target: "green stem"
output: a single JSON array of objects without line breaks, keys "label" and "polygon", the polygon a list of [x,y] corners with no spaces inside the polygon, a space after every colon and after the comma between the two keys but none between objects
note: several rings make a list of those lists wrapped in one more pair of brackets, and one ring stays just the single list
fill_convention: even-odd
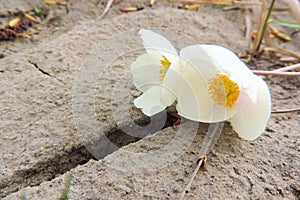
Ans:
[{"label": "green stem", "polygon": [[71,172],[69,172],[66,176],[66,180],[64,188],[61,195],[60,200],[67,200],[69,199],[69,195],[71,183],[73,176]]},{"label": "green stem", "polygon": [[272,10],[275,3],[275,0],[272,0],[272,2],[267,14],[267,16],[264,23],[262,33],[261,32],[259,43],[257,47],[255,52],[258,52],[264,36],[266,32],[268,25],[268,23]]}]

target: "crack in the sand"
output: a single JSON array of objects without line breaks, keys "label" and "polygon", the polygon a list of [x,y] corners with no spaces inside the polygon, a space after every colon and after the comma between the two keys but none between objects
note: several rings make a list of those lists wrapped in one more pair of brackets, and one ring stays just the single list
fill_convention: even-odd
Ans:
[{"label": "crack in the sand", "polygon": [[60,82],[64,84],[64,82],[51,74],[48,72],[39,67],[39,65],[38,64],[34,62],[29,60],[28,62],[32,65],[39,71],[43,74],[55,79]]},{"label": "crack in the sand", "polygon": [[[18,191],[26,187],[31,186],[37,186],[46,181],[50,181],[58,176],[56,175],[64,174],[80,165],[82,165],[95,158],[88,150],[90,144],[81,145],[74,148],[68,152],[59,152],[53,157],[46,160],[40,161],[33,166],[27,169],[20,170],[16,170],[12,176],[8,176],[1,180],[0,185],[0,197],[2,198],[10,194]],[[115,144],[118,148],[112,150],[108,148],[105,145],[96,148],[102,148],[99,150],[101,153],[101,157],[96,157],[99,159],[103,158],[117,150],[119,148],[142,139],[142,138],[133,137],[127,134],[121,130],[116,128],[107,132],[104,137],[108,137],[111,142]],[[168,116],[163,129],[172,126],[176,119],[172,116]],[[135,122],[139,125],[144,125],[149,123],[149,119],[142,118]],[[101,142],[101,136],[97,141],[93,141],[94,145],[98,143],[103,145]]]}]

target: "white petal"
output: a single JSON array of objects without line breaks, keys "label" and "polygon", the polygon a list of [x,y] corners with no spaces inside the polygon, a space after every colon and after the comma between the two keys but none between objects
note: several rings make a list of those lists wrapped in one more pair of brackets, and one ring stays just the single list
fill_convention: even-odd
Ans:
[{"label": "white petal", "polygon": [[[168,74],[165,78],[164,83],[168,89],[174,93],[177,98],[177,105],[176,107],[179,114],[184,117],[191,120],[203,122],[217,122],[229,119],[236,113],[236,108],[226,108],[223,106],[216,105],[212,100],[208,92],[207,84],[202,75],[197,69],[197,68],[190,64],[190,62],[186,62],[186,66],[184,66],[183,70],[179,67],[174,67],[169,69]],[[194,65],[198,66],[202,64],[201,60],[198,60],[198,62],[193,61]]]},{"label": "white petal", "polygon": [[212,102],[211,109],[211,113],[210,111],[209,115],[204,116],[200,119],[203,120],[200,122],[212,123],[224,121],[229,119],[237,113],[237,107],[235,104],[234,106],[229,108],[230,107],[224,107],[223,105],[219,105],[214,102]]},{"label": "white petal", "polygon": [[131,68],[131,72],[133,80],[133,82],[136,88],[144,92],[155,84],[159,84],[160,82],[159,72],[161,56],[157,54],[146,53],[138,57],[136,61],[132,63]]},{"label": "white petal", "polygon": [[243,70],[252,73],[248,67],[231,51],[221,46],[215,45],[207,45],[203,44],[205,45],[200,45],[204,50],[211,58],[215,62],[216,62],[218,66],[219,66],[224,70],[229,73],[233,73],[237,70]]},{"label": "white petal", "polygon": [[[176,108],[178,112],[179,115],[185,118],[196,121],[207,122],[211,122],[210,120],[206,119],[209,114],[212,111],[211,106],[212,102],[210,101],[210,97],[208,96],[206,87],[202,85],[203,86],[198,86],[198,90],[196,93],[192,87],[184,88],[183,87],[179,88],[177,96],[177,103]],[[199,94],[201,94],[201,98],[199,98]]]},{"label": "white petal", "polygon": [[146,29],[141,29],[139,32],[140,36],[143,41],[143,44],[146,49],[148,53],[153,53],[153,51],[157,51],[158,52],[162,55],[166,56],[167,59],[171,62],[172,62],[176,59],[177,55],[176,49],[174,47],[171,43],[171,42],[161,35],[150,30]]},{"label": "white petal", "polygon": [[[166,106],[170,106],[171,105],[176,101],[176,96],[170,91],[171,90],[166,88],[168,87],[163,87],[161,90],[161,100],[160,98],[162,105]],[[165,86],[164,84],[163,86]]]},{"label": "white petal", "polygon": [[[244,86],[240,86],[240,95],[237,102],[238,103],[242,102],[240,103],[245,104],[249,99],[254,105],[257,101],[257,84],[255,83],[256,79],[256,75],[251,75],[253,76],[250,76],[252,80],[248,82],[253,84],[247,85],[246,88],[244,84]],[[245,102],[243,99],[245,99],[246,98]]]},{"label": "white petal", "polygon": [[211,58],[203,48],[204,45],[192,45],[182,49],[180,52],[180,56],[183,60],[183,64],[186,65],[186,62],[190,63],[195,69],[197,72],[197,74],[202,76],[202,77],[206,82],[213,77],[214,77],[217,72],[218,69],[216,65],[211,59]]},{"label": "white petal", "polygon": [[177,80],[179,75],[181,77],[182,67],[183,69],[180,58],[178,57],[171,65],[166,74],[162,84],[164,88],[161,91],[161,103],[162,101],[163,105],[168,106],[172,105],[176,99],[176,94],[174,90],[180,83]]},{"label": "white petal", "polygon": [[195,106],[193,98],[190,94],[184,94],[183,92],[183,96],[176,97],[178,98],[178,102],[176,107],[178,111],[179,115],[191,120],[196,121],[207,123],[212,123],[219,122],[227,120],[236,114],[237,110],[236,106],[229,108],[217,104],[212,101],[207,92],[207,89],[203,87],[198,87],[199,95],[196,94],[196,99],[197,103]]},{"label": "white petal", "polygon": [[253,84],[253,74],[251,70],[231,51],[221,46],[213,45],[200,45],[209,56],[215,64],[220,71],[229,75],[231,80],[232,80],[240,85],[240,87],[244,88],[249,87],[249,85]]},{"label": "white petal", "polygon": [[239,104],[238,112],[230,121],[233,128],[239,135],[242,138],[248,140],[254,140],[260,136],[264,132],[265,128],[270,116],[271,110],[271,100],[270,93],[268,87],[264,81],[258,76],[254,76],[255,82],[257,86],[257,100],[254,104],[249,98],[248,105],[242,105],[241,108]]},{"label": "white petal", "polygon": [[208,93],[207,84],[200,73],[190,63],[186,63],[184,69],[181,73],[181,77],[173,81],[178,84],[174,91],[176,92],[177,100],[177,105],[176,107],[180,115],[191,120],[198,121],[203,121],[203,117],[208,115],[211,111],[211,103],[212,105],[211,99]]},{"label": "white petal", "polygon": [[138,98],[134,100],[134,104],[137,108],[141,108],[143,113],[148,116],[151,116],[160,112],[164,110],[166,106],[162,105],[161,100],[160,102],[161,94],[161,86],[157,85],[150,88],[139,97]]}]

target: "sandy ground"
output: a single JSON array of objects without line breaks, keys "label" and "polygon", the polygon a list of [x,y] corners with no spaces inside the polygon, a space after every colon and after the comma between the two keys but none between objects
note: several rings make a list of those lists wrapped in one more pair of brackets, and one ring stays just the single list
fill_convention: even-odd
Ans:
[{"label": "sandy ground", "polygon": [[[113,7],[103,19],[98,19],[105,5],[95,1],[82,2],[78,0],[69,1],[68,13],[64,7],[47,7],[49,11],[48,16],[38,26],[42,32],[29,38],[20,38],[14,41],[0,42],[0,50],[4,57],[0,59],[0,119],[1,148],[0,167],[0,197],[6,199],[59,199],[70,178],[69,199],[177,199],[191,176],[203,138],[208,128],[207,124],[199,124],[186,121],[178,127],[172,127],[174,119],[168,116],[166,120],[160,116],[153,118],[150,125],[155,123],[156,130],[146,125],[151,121],[132,105],[133,99],[139,94],[133,87],[130,79],[129,66],[132,61],[143,52],[142,45],[137,33],[140,28],[151,28],[167,36],[178,49],[191,44],[200,43],[209,43],[222,45],[237,53],[244,52],[247,48],[247,43],[244,38],[244,11],[239,9],[224,12],[216,9],[205,9],[198,11],[185,11],[177,9],[177,5],[159,1],[154,8],[148,7],[146,1],[123,1]],[[300,112],[287,114],[273,114],[268,124],[265,134],[255,141],[251,142],[240,139],[227,123],[218,144],[210,154],[206,170],[198,174],[186,199],[299,199],[300,191],[300,140],[299,136]],[[271,89],[274,110],[299,107],[300,79],[295,77],[270,77],[265,79]],[[43,6],[41,1],[28,1],[0,2],[0,14],[16,10],[30,10],[36,5]],[[300,54],[300,34],[293,34],[293,42],[285,43],[275,40],[278,46]],[[272,69],[274,62],[263,58],[250,67],[254,69]],[[144,10],[133,13],[119,13],[118,7],[136,6],[145,6]],[[4,17],[0,19],[3,25],[9,19]],[[140,133],[131,137],[128,132]],[[290,34],[295,30],[283,29]]]}]

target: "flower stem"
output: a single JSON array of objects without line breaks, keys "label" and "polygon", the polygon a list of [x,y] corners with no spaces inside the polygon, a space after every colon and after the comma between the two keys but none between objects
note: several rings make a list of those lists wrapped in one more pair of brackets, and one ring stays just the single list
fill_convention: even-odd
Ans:
[{"label": "flower stem", "polygon": [[211,123],[209,127],[208,132],[205,137],[200,150],[200,155],[207,155],[215,145],[217,143],[218,139],[219,138],[223,128],[224,124],[224,122],[220,122],[218,123]]},{"label": "flower stem", "polygon": [[[184,200],[183,199],[185,196],[190,190],[191,185],[197,174],[197,173],[204,164],[205,166],[205,158],[217,142],[221,134],[224,124],[224,122],[220,122],[218,123],[214,123],[210,124],[209,129],[208,127],[208,132],[205,137],[202,143],[199,155],[198,163],[187,185],[181,195],[180,200]],[[204,154],[204,158],[203,156]]]},{"label": "flower stem", "polygon": [[201,166],[203,162],[203,160],[200,160],[197,165],[196,168],[195,168],[193,173],[188,184],[185,188],[181,195],[180,200],[183,200],[185,196],[189,191],[193,181],[194,180],[196,176],[198,171],[199,171]]}]

